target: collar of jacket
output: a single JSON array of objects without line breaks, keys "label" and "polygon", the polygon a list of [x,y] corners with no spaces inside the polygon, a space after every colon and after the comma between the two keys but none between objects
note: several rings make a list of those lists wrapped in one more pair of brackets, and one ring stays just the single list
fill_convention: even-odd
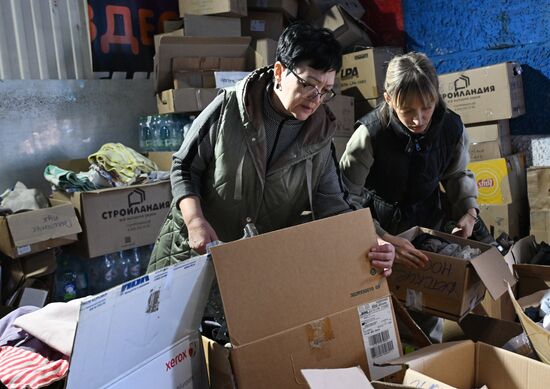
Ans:
[{"label": "collar of jacket", "polygon": [[428,149],[440,132],[443,121],[446,108],[444,104],[439,103],[436,107],[432,116],[430,125],[424,134],[415,138],[407,127],[403,125],[396,115],[392,113],[390,117],[390,126],[394,132],[404,143],[405,152],[410,154],[414,148],[415,140],[420,145],[422,149]]}]

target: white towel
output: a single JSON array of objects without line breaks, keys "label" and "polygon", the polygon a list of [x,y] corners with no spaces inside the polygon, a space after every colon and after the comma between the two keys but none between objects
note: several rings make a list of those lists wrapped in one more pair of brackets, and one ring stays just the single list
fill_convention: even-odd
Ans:
[{"label": "white towel", "polygon": [[51,303],[40,309],[25,315],[19,317],[14,321],[14,325],[21,328],[54,349],[68,356],[71,355],[80,309],[80,305],[81,299],[77,299],[64,303]]}]

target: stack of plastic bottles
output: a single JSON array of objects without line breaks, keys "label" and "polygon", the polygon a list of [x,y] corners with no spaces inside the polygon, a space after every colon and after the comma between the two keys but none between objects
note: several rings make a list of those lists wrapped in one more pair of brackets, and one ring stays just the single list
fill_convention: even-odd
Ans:
[{"label": "stack of plastic bottles", "polygon": [[190,127],[195,116],[190,116],[174,114],[164,114],[162,115],[157,115],[143,116],[139,118],[139,143],[141,151],[145,152],[154,151],[177,151],[180,147],[183,141],[184,136]]},{"label": "stack of plastic bottles", "polygon": [[149,245],[116,252],[93,258],[85,258],[68,251],[63,251],[57,255],[58,267],[56,273],[55,301],[67,301],[89,295],[96,294],[143,275],[147,267],[153,245]]}]

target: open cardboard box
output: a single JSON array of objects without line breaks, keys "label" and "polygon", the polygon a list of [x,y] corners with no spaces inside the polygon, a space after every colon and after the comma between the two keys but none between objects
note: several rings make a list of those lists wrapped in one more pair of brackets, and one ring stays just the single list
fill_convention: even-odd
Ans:
[{"label": "open cardboard box", "polygon": [[429,258],[428,265],[423,269],[411,269],[399,264],[394,264],[392,275],[388,279],[392,293],[410,309],[423,311],[454,320],[460,319],[480,302],[484,298],[486,288],[493,298],[497,299],[506,292],[506,282],[514,286],[516,280],[500,253],[492,246],[421,227],[414,227],[398,235],[410,241],[422,233],[428,233],[454,243],[464,246],[468,246],[481,249],[481,254],[472,259],[468,260],[442,255],[433,252],[423,251]]},{"label": "open cardboard box", "polygon": [[426,388],[466,389],[481,388],[484,384],[490,389],[496,388],[517,389],[546,389],[550,380],[550,366],[542,363],[484,343],[467,340],[433,345],[404,356],[390,363],[395,364],[405,364],[408,368],[402,383],[407,386]]},{"label": "open cardboard box", "polygon": [[71,357],[67,385],[67,389],[96,388],[189,388],[200,389],[207,386],[200,339],[198,329],[214,276],[211,260],[206,256],[200,256],[146,275],[123,284],[95,296],[82,299]]},{"label": "open cardboard box", "polygon": [[74,208],[68,204],[63,204],[50,207],[18,213],[6,216],[0,216],[0,251],[12,258],[16,258],[46,250],[51,248],[73,243],[77,241],[77,236],[82,230],[77,218]]},{"label": "open cardboard box", "polygon": [[366,256],[370,248],[377,243],[370,211],[365,209],[296,226],[225,244],[211,249],[232,345],[230,356],[233,373],[239,389],[267,387],[280,388],[303,388],[306,382],[300,372],[303,368],[339,368],[359,365],[372,378],[379,378],[394,372],[395,368],[386,369],[375,365],[389,360],[400,353],[400,343],[386,279],[371,266]]}]

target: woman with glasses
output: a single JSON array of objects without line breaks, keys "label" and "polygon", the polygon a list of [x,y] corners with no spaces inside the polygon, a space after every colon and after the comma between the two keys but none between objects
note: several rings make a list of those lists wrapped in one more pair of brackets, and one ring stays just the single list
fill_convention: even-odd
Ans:
[{"label": "woman with glasses", "polygon": [[[255,71],[233,88],[224,90],[195,120],[179,151],[174,154],[171,178],[174,200],[172,209],[161,231],[152,254],[148,272],[204,252],[207,244],[215,240],[228,241],[239,239],[247,221],[253,222],[260,233],[291,226],[308,220],[326,217],[353,210],[346,199],[346,193],[338,176],[337,163],[331,140],[336,128],[335,118],[324,103],[334,97],[333,87],[336,73],[341,67],[341,47],[329,30],[315,28],[302,22],[288,26],[279,39],[275,64]],[[393,246],[382,241],[369,255],[373,265],[382,269],[385,275],[390,275],[394,254]]]}]

